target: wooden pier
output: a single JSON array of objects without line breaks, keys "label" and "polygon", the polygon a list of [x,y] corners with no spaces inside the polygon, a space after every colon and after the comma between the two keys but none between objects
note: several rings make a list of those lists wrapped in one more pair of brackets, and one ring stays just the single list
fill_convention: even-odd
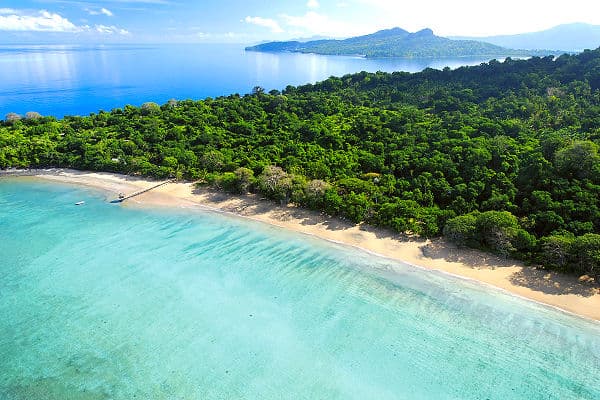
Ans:
[{"label": "wooden pier", "polygon": [[120,203],[125,201],[148,192],[157,188],[176,181],[175,179],[169,179],[169,180],[162,182],[148,188],[137,191],[128,195],[120,194],[118,199],[117,199],[111,202],[113,203]]}]

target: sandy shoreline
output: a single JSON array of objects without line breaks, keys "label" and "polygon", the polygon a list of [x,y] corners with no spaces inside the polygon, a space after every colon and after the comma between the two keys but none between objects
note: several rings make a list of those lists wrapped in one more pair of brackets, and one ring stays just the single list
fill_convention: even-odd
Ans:
[{"label": "sandy shoreline", "polygon": [[[361,248],[371,252],[424,268],[438,270],[461,277],[478,281],[507,291],[513,294],[595,320],[600,321],[600,287],[579,283],[577,277],[566,276],[525,266],[512,260],[505,260],[492,255],[466,249],[457,249],[440,239],[428,240],[410,238],[381,229],[356,225],[312,211],[300,209],[292,206],[281,207],[252,195],[239,197],[206,189],[196,189],[192,183],[170,183],[128,201],[123,206],[141,206],[145,205],[189,208],[198,207],[231,213],[325,239]],[[0,176],[26,176],[87,186],[105,191],[115,198],[119,192],[130,193],[153,186],[158,182],[116,174],[84,172],[62,169],[39,170],[0,171]]]}]

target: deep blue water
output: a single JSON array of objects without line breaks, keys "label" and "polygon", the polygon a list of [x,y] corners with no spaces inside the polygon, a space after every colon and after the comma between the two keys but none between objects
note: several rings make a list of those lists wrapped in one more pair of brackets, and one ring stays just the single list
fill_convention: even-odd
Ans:
[{"label": "deep blue water", "polygon": [[286,53],[275,54],[244,51],[241,45],[206,45],[170,45],[142,46],[120,45],[84,47],[76,46],[0,46],[0,117],[12,111],[23,115],[27,110],[60,117],[67,115],[86,115],[101,109],[106,111],[129,104],[138,106],[149,100],[162,104],[169,99],[199,99],[237,93],[249,93],[257,84],[267,89],[283,89],[288,85],[297,85],[319,81],[329,77],[364,71],[400,71],[416,72],[428,67],[441,69],[446,66],[453,68],[463,65],[476,65],[488,60],[482,58],[434,59],[367,59],[359,57],[332,56]]},{"label": "deep blue water", "polygon": [[[109,203],[102,192],[28,179],[0,179],[0,400],[261,399],[550,400],[600,400],[600,325],[479,285],[373,256],[364,252],[251,221],[209,212],[192,212],[188,210],[138,209]],[[74,206],[74,202],[85,199],[85,206]]]}]

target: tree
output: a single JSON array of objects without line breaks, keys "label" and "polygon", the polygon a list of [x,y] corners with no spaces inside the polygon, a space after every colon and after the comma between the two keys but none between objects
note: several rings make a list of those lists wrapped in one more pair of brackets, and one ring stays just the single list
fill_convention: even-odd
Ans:
[{"label": "tree", "polygon": [[335,188],[331,187],[325,191],[323,199],[324,204],[324,208],[326,212],[332,215],[341,215],[344,205],[344,199],[340,196]]},{"label": "tree", "polygon": [[600,171],[600,156],[598,153],[598,145],[591,141],[574,141],[573,143],[562,149],[556,152],[555,157],[557,167],[560,172],[568,176],[573,176],[581,179],[591,177],[597,178]]},{"label": "tree", "polygon": [[252,90],[252,94],[254,95],[258,95],[263,94],[265,93],[265,89],[263,87],[259,86],[254,86]]},{"label": "tree", "polygon": [[420,207],[418,203],[412,200],[407,200],[397,199],[393,202],[387,202],[381,205],[375,218],[375,222],[379,225],[389,227],[399,232],[404,233],[410,231],[414,233],[419,233],[420,229],[418,223]]},{"label": "tree", "polygon": [[253,171],[251,169],[240,167],[235,170],[234,173],[236,179],[235,182],[236,191],[241,194],[245,194],[249,191],[250,187],[254,184],[255,180]]},{"label": "tree", "polygon": [[511,238],[511,243],[515,249],[519,252],[528,254],[535,250],[537,244],[537,240],[535,236],[523,229],[517,229],[512,239]]},{"label": "tree", "polygon": [[330,184],[322,180],[315,179],[308,182],[308,183],[305,189],[305,195],[304,197],[306,205],[311,208],[318,209],[323,207],[324,203],[324,197],[327,190],[331,188]]},{"label": "tree", "polygon": [[144,102],[141,107],[141,111],[143,115],[147,115],[156,113],[160,111],[160,107],[157,103],[153,102]]},{"label": "tree", "polygon": [[223,155],[220,151],[216,150],[212,150],[203,154],[200,158],[200,163],[207,171],[212,172],[220,171],[223,168],[225,159]]},{"label": "tree", "polygon": [[444,237],[458,246],[464,246],[470,244],[477,243],[477,218],[476,214],[466,214],[448,220],[443,230]]},{"label": "tree", "polygon": [[512,242],[517,233],[519,226],[517,218],[509,212],[505,211],[486,211],[478,215],[476,221],[477,230],[481,238],[484,245],[492,250],[505,257],[515,250]]},{"label": "tree", "polygon": [[571,253],[574,259],[574,265],[576,268],[577,272],[594,275],[600,275],[600,235],[591,233],[576,237],[572,244]]},{"label": "tree", "polygon": [[28,120],[34,120],[42,118],[41,114],[37,112],[30,111],[25,114],[25,119]]},{"label": "tree", "polygon": [[545,267],[562,270],[565,270],[570,261],[570,256],[574,238],[573,236],[559,235],[552,235],[552,236],[541,238],[541,246],[542,251],[540,254],[540,261]]},{"label": "tree", "polygon": [[215,188],[226,191],[232,193],[239,193],[238,188],[236,175],[231,172],[226,172],[221,175],[216,176],[212,183]]},{"label": "tree", "polygon": [[279,167],[270,165],[265,167],[258,179],[260,189],[263,194],[270,198],[281,201],[283,203],[288,203],[289,198],[292,187],[292,181],[291,176]]},{"label": "tree", "polygon": [[21,116],[18,114],[12,112],[7,114],[6,113],[5,120],[6,122],[11,124],[21,120]]},{"label": "tree", "polygon": [[354,194],[356,193],[352,192],[344,196],[344,214],[351,220],[356,223],[360,223],[364,220],[368,210],[370,206],[370,203],[367,197],[364,193]]}]

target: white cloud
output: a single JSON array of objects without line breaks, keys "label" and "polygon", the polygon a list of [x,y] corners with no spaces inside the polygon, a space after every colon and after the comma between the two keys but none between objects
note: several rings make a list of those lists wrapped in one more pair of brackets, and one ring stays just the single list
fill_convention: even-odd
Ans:
[{"label": "white cloud", "polygon": [[87,12],[91,15],[104,15],[110,17],[112,17],[114,14],[109,10],[105,8],[100,8],[102,9],[86,9]]},{"label": "white cloud", "polygon": [[105,8],[101,8],[99,12],[99,13],[109,17],[112,17],[114,14],[109,10]]},{"label": "white cloud", "polygon": [[309,0],[307,3],[307,7],[310,8],[315,9],[320,7],[320,5],[318,1],[316,0]]},{"label": "white cloud", "polygon": [[0,31],[20,31],[43,32],[55,32],[78,33],[93,32],[103,34],[108,34],[129,35],[130,33],[125,29],[114,26],[98,25],[91,27],[88,25],[79,26],[74,24],[66,18],[56,13],[52,13],[46,10],[34,11],[19,10],[0,8]]},{"label": "white cloud", "polygon": [[82,30],[69,20],[56,13],[51,13],[45,10],[41,10],[37,12],[29,14],[19,12],[18,10],[2,9],[3,12],[0,15],[0,31],[31,31],[54,32],[76,32]]},{"label": "white cloud", "polygon": [[274,33],[280,33],[284,32],[278,22],[272,19],[260,17],[247,16],[244,20],[247,24],[248,23],[264,27],[270,29]]},{"label": "white cloud", "polygon": [[95,31],[102,34],[106,34],[110,35],[114,34],[123,35],[128,35],[131,33],[130,32],[124,29],[113,26],[99,25],[95,25],[94,28]]},{"label": "white cloud", "polygon": [[[252,35],[246,33],[226,32],[210,32],[200,31],[197,29],[190,29],[194,32],[183,32],[170,34],[168,38],[162,37],[163,42],[166,38],[169,42],[186,43],[245,43],[249,44],[254,43],[259,39]],[[159,37],[156,41],[160,42]]]},{"label": "white cloud", "polygon": [[432,28],[437,35],[471,35],[480,36],[500,34],[513,34],[541,30],[560,24],[572,22],[586,22],[594,24],[600,23],[600,2],[587,0],[526,0],[504,0],[500,2],[484,2],[480,0],[463,0],[422,2],[391,0],[353,0],[369,11],[365,17],[372,21],[377,20],[379,27],[399,26],[412,32],[427,27]]}]

